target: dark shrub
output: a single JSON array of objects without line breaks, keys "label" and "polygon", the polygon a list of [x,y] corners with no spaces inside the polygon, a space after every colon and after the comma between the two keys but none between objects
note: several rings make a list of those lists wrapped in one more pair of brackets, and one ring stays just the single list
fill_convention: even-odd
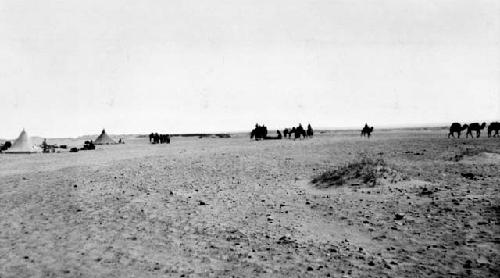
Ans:
[{"label": "dark shrub", "polygon": [[347,184],[355,185],[366,184],[370,186],[375,186],[377,183],[377,178],[387,171],[385,162],[381,159],[371,159],[365,155],[361,155],[361,158],[357,160],[335,168],[336,169],[329,170],[313,178],[312,183],[319,187],[341,186]]}]

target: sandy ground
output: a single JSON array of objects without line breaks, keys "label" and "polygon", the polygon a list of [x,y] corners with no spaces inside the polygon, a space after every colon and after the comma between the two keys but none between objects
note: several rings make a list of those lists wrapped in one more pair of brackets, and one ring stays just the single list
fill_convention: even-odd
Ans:
[{"label": "sandy ground", "polygon": [[[378,132],[369,140],[347,134],[341,135],[323,134],[312,139],[299,141],[288,140],[257,142],[244,138],[220,139],[177,139],[170,145],[150,145],[144,140],[130,140],[126,145],[98,147],[97,151],[27,155],[0,155],[0,277],[275,277],[498,277],[500,256],[500,139],[446,139],[445,132],[427,131],[415,132]],[[358,157],[360,152],[384,159],[397,175],[383,180],[375,187],[358,186],[318,189],[309,184],[312,177],[336,165],[341,165]]]}]

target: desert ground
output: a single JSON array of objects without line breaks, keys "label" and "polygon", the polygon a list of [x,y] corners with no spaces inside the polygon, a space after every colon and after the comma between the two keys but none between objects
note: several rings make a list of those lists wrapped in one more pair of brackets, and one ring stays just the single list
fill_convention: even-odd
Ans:
[{"label": "desert ground", "polygon": [[[447,130],[388,130],[375,132],[370,139],[360,138],[358,132],[326,132],[305,140],[287,140],[253,141],[242,135],[227,139],[173,138],[171,145],[152,145],[144,138],[129,139],[125,145],[100,146],[94,151],[23,155],[0,154],[0,277],[330,277],[498,277],[500,270],[500,138],[446,139]],[[361,156],[384,160],[386,172],[379,176],[375,185],[354,182],[331,187],[314,185],[311,180],[324,172],[357,160]]]}]

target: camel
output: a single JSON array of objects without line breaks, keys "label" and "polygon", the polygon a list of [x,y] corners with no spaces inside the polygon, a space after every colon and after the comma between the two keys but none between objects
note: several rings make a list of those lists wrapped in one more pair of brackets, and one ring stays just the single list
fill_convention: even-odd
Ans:
[{"label": "camel", "polygon": [[373,127],[374,126],[370,127],[366,124],[365,125],[361,131],[361,135],[362,137],[367,136],[369,139],[371,135],[371,134],[373,131]]},{"label": "camel", "polygon": [[485,128],[486,124],[486,123],[483,122],[482,124],[477,123],[473,123],[469,124],[468,128],[467,129],[466,137],[467,139],[469,134],[473,139],[473,137],[472,131],[476,131],[476,138],[479,138],[480,136],[480,131]]},{"label": "camel", "polygon": [[296,128],[295,129],[295,139],[300,139],[301,137],[306,138],[307,135],[306,132],[300,123],[299,122],[299,126]]},{"label": "camel", "polygon": [[463,126],[459,123],[452,123],[452,124],[449,129],[448,139],[451,135],[454,139],[454,133],[457,133],[457,136],[459,139],[462,131],[467,129],[469,125],[465,124]]},{"label": "camel", "polygon": [[[494,137],[500,136],[499,134],[500,128],[500,122],[492,122],[488,127],[488,138],[492,136]],[[492,135],[492,131],[494,131],[496,132]]]}]

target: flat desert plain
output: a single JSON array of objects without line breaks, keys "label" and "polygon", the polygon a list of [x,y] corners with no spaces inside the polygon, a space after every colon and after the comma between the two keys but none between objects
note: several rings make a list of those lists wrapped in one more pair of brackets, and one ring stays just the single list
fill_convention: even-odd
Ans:
[{"label": "flat desert plain", "polygon": [[[96,151],[26,155],[0,155],[0,277],[329,277],[498,277],[500,270],[500,225],[500,138],[446,139],[447,130],[389,130],[375,132],[371,139],[360,138],[358,132],[327,132],[306,140],[251,141],[248,137],[238,136],[228,139],[173,138],[171,145],[152,145],[144,138],[130,139],[125,145],[98,146]],[[379,176],[376,185],[350,183],[330,187],[313,185],[310,180],[324,172],[357,160],[361,156],[383,160],[388,170]]]}]

